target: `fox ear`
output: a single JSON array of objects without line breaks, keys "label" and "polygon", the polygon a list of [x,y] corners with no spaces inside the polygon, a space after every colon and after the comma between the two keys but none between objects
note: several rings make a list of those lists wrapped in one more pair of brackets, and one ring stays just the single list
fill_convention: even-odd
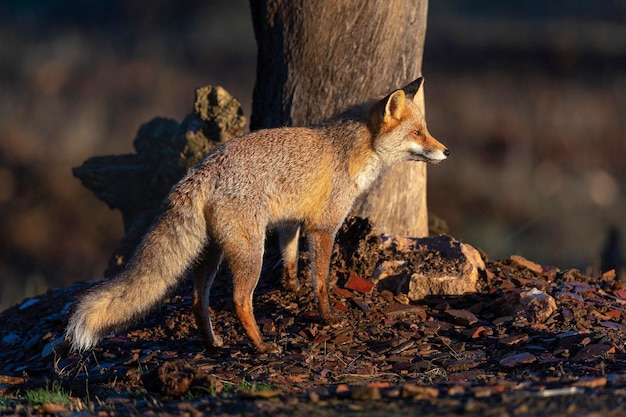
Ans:
[{"label": "fox ear", "polygon": [[397,120],[401,120],[405,107],[405,94],[403,90],[396,90],[388,96],[385,106],[384,117],[384,121],[388,123],[393,119]]},{"label": "fox ear", "polygon": [[401,89],[405,92],[406,95],[411,96],[415,95],[419,90],[421,87],[423,83],[423,77],[419,77]]},{"label": "fox ear", "polygon": [[415,80],[404,87],[402,89],[405,93],[408,96],[413,97],[413,101],[417,101],[418,97],[418,93],[420,90],[423,84],[423,77],[420,77]]}]

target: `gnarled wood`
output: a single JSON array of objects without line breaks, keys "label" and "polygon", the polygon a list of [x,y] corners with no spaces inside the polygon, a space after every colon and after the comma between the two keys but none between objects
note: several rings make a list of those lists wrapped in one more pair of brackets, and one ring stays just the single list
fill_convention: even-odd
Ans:
[{"label": "gnarled wood", "polygon": [[241,104],[224,89],[218,86],[206,86],[196,89],[193,111],[180,123],[170,119],[155,118],[141,126],[134,141],[135,154],[92,157],[73,170],[73,174],[99,198],[113,208],[119,209],[123,216],[125,235],[116,248],[104,276],[113,276],[122,269],[159,211],[161,202],[169,192],[171,188],[189,169],[214,148],[232,138],[244,134],[247,119],[243,116]]}]

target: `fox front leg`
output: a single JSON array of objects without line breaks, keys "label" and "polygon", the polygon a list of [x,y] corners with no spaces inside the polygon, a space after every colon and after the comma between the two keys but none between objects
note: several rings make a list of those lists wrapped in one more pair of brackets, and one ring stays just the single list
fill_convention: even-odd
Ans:
[{"label": "fox front leg", "polygon": [[322,229],[307,229],[307,233],[309,242],[310,259],[312,271],[312,280],[313,290],[317,299],[319,312],[322,318],[329,324],[334,324],[340,321],[332,312],[329,294],[329,268],[335,234],[334,232]]}]

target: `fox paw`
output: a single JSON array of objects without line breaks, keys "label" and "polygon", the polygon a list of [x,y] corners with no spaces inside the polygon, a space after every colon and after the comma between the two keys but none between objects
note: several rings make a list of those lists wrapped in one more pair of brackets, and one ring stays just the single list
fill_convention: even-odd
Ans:
[{"label": "fox paw", "polygon": [[286,277],[283,277],[281,284],[285,290],[292,292],[296,294],[299,294],[302,290],[299,280]]},{"label": "fox paw", "polygon": [[341,318],[332,313],[325,313],[327,314],[322,314],[322,317],[327,324],[333,326],[331,325],[336,325],[341,323],[342,322]]},{"label": "fox paw", "polygon": [[206,348],[211,349],[220,348],[224,346],[224,342],[221,336],[215,335],[204,335],[203,338],[204,343],[206,347]]},{"label": "fox paw", "polygon": [[214,335],[213,337],[213,341],[208,344],[212,347],[223,347],[224,343],[222,336]]},{"label": "fox paw", "polygon": [[282,349],[277,345],[273,343],[262,343],[256,346],[259,352],[264,353],[272,353],[277,354],[282,352]]}]

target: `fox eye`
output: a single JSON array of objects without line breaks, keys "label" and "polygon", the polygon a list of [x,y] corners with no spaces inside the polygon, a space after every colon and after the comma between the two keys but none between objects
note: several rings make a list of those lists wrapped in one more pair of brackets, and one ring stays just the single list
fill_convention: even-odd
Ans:
[{"label": "fox eye", "polygon": [[422,131],[420,128],[419,130],[415,130],[413,133],[417,136],[421,136],[422,135]]}]

